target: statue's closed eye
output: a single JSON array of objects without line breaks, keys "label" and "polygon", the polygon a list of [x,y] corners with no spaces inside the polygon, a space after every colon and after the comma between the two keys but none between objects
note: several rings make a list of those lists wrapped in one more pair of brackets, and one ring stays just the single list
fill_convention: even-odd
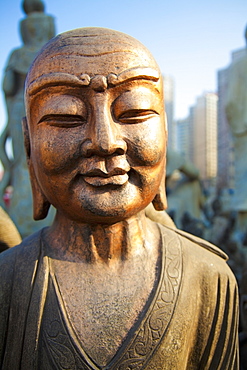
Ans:
[{"label": "statue's closed eye", "polygon": [[43,123],[47,123],[45,124],[61,127],[75,127],[83,124],[87,122],[86,118],[82,116],[78,115],[62,114],[64,115],[54,114],[49,114],[44,116],[39,120],[38,124]]},{"label": "statue's closed eye", "polygon": [[156,111],[147,109],[134,109],[121,113],[116,119],[122,123],[130,123],[128,124],[137,123],[141,123],[149,119],[154,117],[159,114]]},{"label": "statue's closed eye", "polygon": [[142,86],[136,86],[124,92],[115,99],[112,106],[112,111],[115,118],[118,122],[126,124],[141,123],[153,118],[159,116],[161,110],[160,97],[156,90]]},{"label": "statue's closed eye", "polygon": [[38,124],[44,123],[47,125],[62,127],[71,127],[81,125],[86,123],[88,115],[88,111],[86,106],[84,102],[80,99],[72,95],[66,94],[58,94],[54,95],[50,94],[40,101],[39,102],[37,111],[37,120]]}]

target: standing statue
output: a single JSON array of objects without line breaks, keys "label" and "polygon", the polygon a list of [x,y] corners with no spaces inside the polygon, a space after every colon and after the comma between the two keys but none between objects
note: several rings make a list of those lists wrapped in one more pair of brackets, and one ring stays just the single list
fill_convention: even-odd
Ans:
[{"label": "standing statue", "polygon": [[[182,154],[168,149],[167,154],[166,179],[168,206],[168,213],[173,216],[173,220],[178,228],[185,230],[191,225],[189,225],[192,221],[193,234],[199,236],[196,232],[196,222],[203,224],[203,205],[205,201],[199,177],[199,171],[190,161],[186,160]],[[187,223],[182,221],[187,217]]]},{"label": "standing statue", "polygon": [[[44,3],[40,0],[23,0],[23,9],[28,16],[21,21],[20,30],[24,45],[12,52],[8,61],[3,82],[3,89],[5,96],[8,118],[7,125],[0,138],[0,156],[4,169],[4,175],[0,185],[0,197],[2,201],[6,189],[10,184],[14,190],[10,204],[7,210],[11,218],[18,228],[22,236],[26,236],[42,227],[42,223],[35,223],[32,218],[32,204],[31,191],[28,172],[25,155],[21,122],[22,118],[25,114],[24,99],[24,84],[27,72],[31,64],[41,47],[50,39],[55,35],[54,21],[53,17],[44,14]],[[11,140],[13,151],[13,158],[10,158],[7,152],[6,146],[7,140]]]},{"label": "standing statue", "polygon": [[23,121],[25,144],[34,200],[34,219],[46,218],[50,203],[58,210],[53,224],[32,235],[21,244],[0,254],[0,369],[120,369],[238,369],[238,296],[235,278],[226,263],[227,257],[221,250],[207,242],[181,231],[157,224],[145,216],[145,209],[151,201],[157,210],[163,210],[166,205],[164,176],[167,134],[165,124],[161,73],[153,57],[141,43],[126,34],[102,28],[84,28],[66,32],[51,40],[41,51],[33,63],[26,80],[26,117]]},{"label": "standing statue", "polygon": [[[228,87],[226,105],[226,112],[227,118],[233,137],[235,164],[235,189],[234,210],[237,211],[237,230],[239,230],[243,238],[247,231],[247,189],[246,185],[247,179],[247,165],[246,161],[247,151],[247,48],[245,55],[233,62],[229,68]],[[246,27],[245,37],[247,42],[247,29]]]}]

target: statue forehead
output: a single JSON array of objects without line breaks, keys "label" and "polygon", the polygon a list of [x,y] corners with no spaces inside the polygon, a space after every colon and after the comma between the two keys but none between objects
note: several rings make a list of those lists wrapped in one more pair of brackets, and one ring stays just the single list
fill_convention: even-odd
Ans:
[{"label": "statue forehead", "polygon": [[96,75],[102,75],[106,76],[110,73],[119,74],[125,70],[142,67],[146,68],[148,67],[154,69],[160,73],[158,66],[150,52],[138,41],[130,36],[120,32],[107,29],[97,28],[83,28],[66,32],[51,40],[41,51],[35,60],[29,72],[27,79],[27,86],[40,76],[52,73],[69,73],[75,75],[87,74],[91,76]]}]

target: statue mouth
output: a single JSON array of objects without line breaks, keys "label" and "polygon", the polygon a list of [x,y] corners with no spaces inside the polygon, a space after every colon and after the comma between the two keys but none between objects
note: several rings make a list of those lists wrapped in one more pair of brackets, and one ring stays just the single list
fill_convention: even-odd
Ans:
[{"label": "statue mouth", "polygon": [[128,181],[129,177],[128,172],[125,170],[121,168],[116,168],[109,172],[106,172],[99,169],[93,169],[84,174],[83,175],[84,181],[89,184],[93,186],[98,187],[108,185],[119,185],[119,186],[123,185]]},{"label": "statue mouth", "polygon": [[106,177],[101,177],[97,176],[89,177],[88,176],[84,177],[85,182],[91,185],[96,187],[108,185],[123,185],[128,181],[129,177],[127,173],[123,175],[116,175],[105,178]]}]

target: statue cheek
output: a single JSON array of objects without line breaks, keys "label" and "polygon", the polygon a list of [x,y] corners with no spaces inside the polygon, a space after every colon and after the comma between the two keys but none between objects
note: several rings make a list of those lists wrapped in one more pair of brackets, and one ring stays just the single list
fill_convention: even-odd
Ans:
[{"label": "statue cheek", "polygon": [[61,174],[69,170],[73,169],[76,163],[76,159],[78,156],[74,153],[78,152],[74,143],[68,140],[61,139],[58,137],[52,137],[43,141],[41,138],[39,145],[35,145],[35,161],[40,168],[44,173],[48,175],[52,175]]},{"label": "statue cheek", "polygon": [[161,135],[159,131],[154,130],[150,132],[150,130],[143,130],[143,132],[137,136],[133,137],[129,146],[131,154],[129,155],[134,163],[139,162],[140,165],[150,166],[155,165],[161,161],[164,157],[166,148],[165,141],[165,137]]}]

